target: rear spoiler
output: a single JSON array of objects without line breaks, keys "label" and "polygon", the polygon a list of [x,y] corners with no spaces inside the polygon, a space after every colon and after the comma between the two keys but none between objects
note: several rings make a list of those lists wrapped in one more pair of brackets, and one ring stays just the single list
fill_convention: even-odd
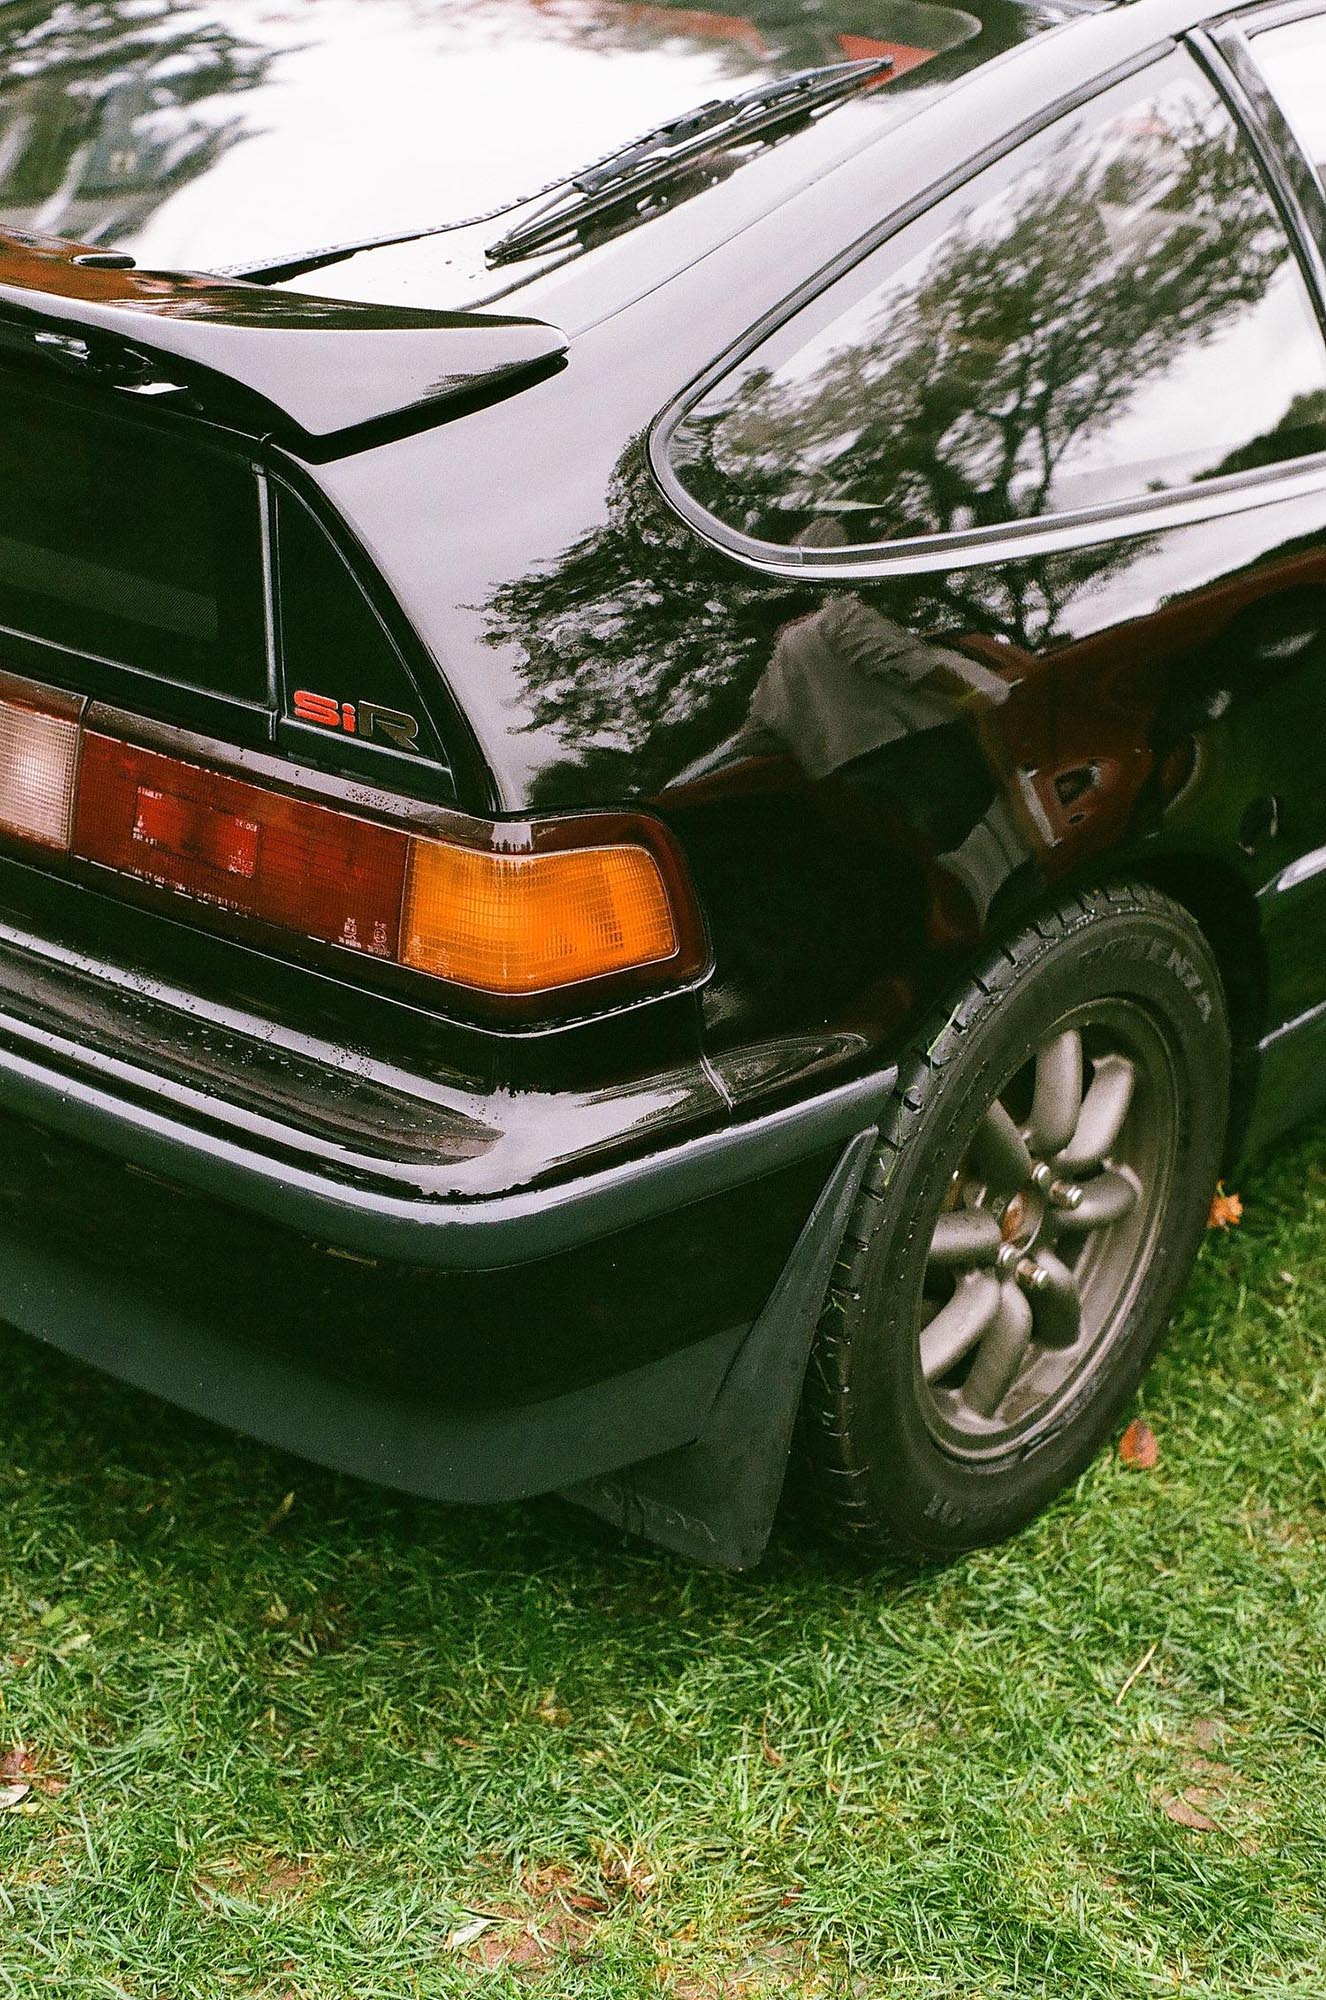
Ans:
[{"label": "rear spoiler", "polygon": [[206,415],[323,449],[368,425],[432,411],[459,397],[486,396],[547,370],[567,351],[566,335],[539,320],[379,305],[286,292],[239,280],[140,270],[128,256],[62,240],[0,231],[0,353],[52,363],[114,388],[144,391],[187,390]]}]

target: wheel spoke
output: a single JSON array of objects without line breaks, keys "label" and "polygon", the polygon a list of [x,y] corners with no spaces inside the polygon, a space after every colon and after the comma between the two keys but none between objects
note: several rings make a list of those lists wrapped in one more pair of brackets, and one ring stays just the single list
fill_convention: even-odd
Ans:
[{"label": "wheel spoke", "polygon": [[998,1280],[989,1272],[971,1273],[960,1281],[952,1297],[939,1311],[920,1334],[920,1354],[922,1373],[927,1383],[934,1383],[951,1370],[981,1339],[993,1323],[999,1310],[1002,1288]]},{"label": "wheel spoke", "polygon": [[930,1244],[929,1259],[933,1265],[948,1268],[993,1265],[1001,1240],[999,1224],[989,1212],[978,1209],[958,1209],[940,1216]]},{"label": "wheel spoke", "polygon": [[1076,1030],[1066,1030],[1042,1045],[1036,1056],[1034,1094],[1030,1120],[1029,1145],[1032,1152],[1044,1156],[1054,1155],[1069,1144],[1077,1127],[1083,1106],[1083,1062],[1081,1038]]},{"label": "wheel spoke", "polygon": [[1082,1189],[1082,1200],[1075,1209],[1059,1211],[1057,1217],[1058,1235],[1080,1235],[1118,1222],[1131,1212],[1141,1193],[1140,1184],[1131,1172],[1109,1170],[1086,1182]]},{"label": "wheel spoke", "polygon": [[1048,1249],[1038,1249],[1034,1261],[1043,1276],[1042,1282],[1029,1292],[1036,1339],[1046,1347],[1065,1348],[1073,1345],[1079,1336],[1081,1320],[1081,1301],[1076,1279],[1072,1271]]},{"label": "wheel spoke", "polygon": [[1163,1238],[1168,1202],[1182,1163],[1179,1092],[1163,1029],[1130,995],[1077,999],[1071,1013],[1045,1014],[965,1101],[965,1116],[942,1122],[945,1147],[970,1133],[960,1163],[947,1150],[936,1156],[934,1205],[905,1219],[915,1248],[918,1228],[926,1276],[911,1321],[911,1355],[927,1427],[938,1442],[958,1456],[978,1460],[1075,1420],[1098,1376],[1106,1380],[1144,1298],[1140,1280]]},{"label": "wheel spoke", "polygon": [[1136,1069],[1132,1062],[1117,1053],[1096,1058],[1092,1082],[1084,1099],[1075,1131],[1066,1146],[1059,1152],[1055,1164],[1059,1173],[1080,1173],[1086,1168],[1101,1164],[1116,1143],[1131,1103],[1136,1081]]},{"label": "wheel spoke", "polygon": [[1032,1170],[1031,1154],[1013,1119],[997,1099],[978,1127],[972,1143],[971,1156],[977,1171],[994,1187],[1002,1191],[1014,1190],[1029,1181]]},{"label": "wheel spoke", "polygon": [[999,1309],[990,1330],[982,1340],[962,1390],[962,1400],[980,1416],[991,1417],[1010,1389],[1021,1367],[1031,1342],[1033,1315],[1027,1297],[1014,1282],[1006,1282],[1000,1285]]}]

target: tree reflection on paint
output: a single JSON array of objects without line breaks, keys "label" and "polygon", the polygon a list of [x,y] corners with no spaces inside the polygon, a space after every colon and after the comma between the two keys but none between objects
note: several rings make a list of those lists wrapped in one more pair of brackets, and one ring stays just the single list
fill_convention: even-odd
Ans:
[{"label": "tree reflection on paint", "polygon": [[60,6],[11,1],[0,24],[0,224],[102,241],[127,236],[174,192],[217,160],[238,134],[238,123],[201,106],[259,83],[269,55],[195,12],[143,5],[140,0],[72,0]]},{"label": "tree reflection on paint", "polygon": [[[1035,172],[1020,175],[990,213],[970,210],[931,246],[908,282],[879,286],[853,320],[855,338],[824,338],[813,369],[796,355],[728,378],[687,423],[679,445],[684,483],[711,510],[747,531],[778,539],[862,540],[941,532],[1023,518],[1091,499],[1117,474],[1109,444],[1143,397],[1204,349],[1248,330],[1276,286],[1278,306],[1299,310],[1297,267],[1268,198],[1228,118],[1189,71],[1179,89],[1149,93],[1093,129],[1078,120]],[[655,788],[742,723],[779,625],[823,602],[824,587],[749,582],[733,567],[716,595],[710,562],[655,500],[637,447],[618,472],[607,526],[570,549],[553,569],[504,588],[491,608],[490,640],[522,648],[534,727],[557,731],[575,762],[619,765],[634,783]],[[997,565],[942,570],[891,586],[891,604],[919,634],[999,636],[1030,656],[1061,642],[1067,609],[1135,559],[1144,543],[1116,541]],[[1184,483],[1326,447],[1326,406],[1316,334],[1303,303],[1305,342],[1273,355],[1286,413],[1240,433],[1241,409],[1203,415],[1201,436],[1175,438],[1167,478],[1163,452],[1147,466],[1147,484]]]}]

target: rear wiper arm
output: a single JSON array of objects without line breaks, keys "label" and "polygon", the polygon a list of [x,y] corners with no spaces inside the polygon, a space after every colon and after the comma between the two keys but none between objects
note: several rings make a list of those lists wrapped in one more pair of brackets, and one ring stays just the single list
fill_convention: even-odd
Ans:
[{"label": "rear wiper arm", "polygon": [[516,261],[572,226],[665,179],[716,143],[766,136],[864,88],[894,68],[894,58],[885,56],[807,69],[726,99],[711,100],[570,176],[564,176],[483,213],[424,227],[344,242],[262,261],[216,267],[213,274],[260,283],[280,283],[315,272],[364,252],[394,247],[481,226],[548,196],[554,199],[485,252],[491,266]]},{"label": "rear wiper arm", "polygon": [[865,88],[894,68],[894,58],[886,55],[807,69],[724,99],[713,99],[654,129],[559,184],[555,197],[526,221],[488,247],[484,256],[491,267],[525,258],[620,204],[664,184],[718,144],[735,144],[766,137]]}]

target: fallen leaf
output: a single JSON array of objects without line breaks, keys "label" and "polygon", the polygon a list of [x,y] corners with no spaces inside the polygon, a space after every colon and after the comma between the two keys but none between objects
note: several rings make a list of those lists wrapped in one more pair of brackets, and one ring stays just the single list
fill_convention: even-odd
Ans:
[{"label": "fallen leaf", "polygon": [[1157,1793],[1154,1801],[1171,1821],[1190,1830],[1205,1832],[1217,1830],[1217,1823],[1202,1811],[1196,1801],[1205,1798],[1206,1794],[1194,1788],[1178,1796]]},{"label": "fallen leaf", "polygon": [[780,1768],[785,1762],[784,1756],[769,1743],[767,1736],[762,1734],[761,1741],[761,1752],[764,1763],[772,1768]]},{"label": "fallen leaf", "polygon": [[1210,1207],[1207,1227],[1225,1229],[1240,1224],[1243,1214],[1243,1204],[1238,1193],[1226,1193],[1222,1180],[1217,1185]]},{"label": "fallen leaf", "polygon": [[447,1950],[459,1950],[473,1942],[492,1926],[494,1919],[486,1917],[477,1917],[471,1919],[451,1932],[446,1940]]},{"label": "fallen leaf", "polygon": [[1212,1751],[1220,1746],[1226,1734],[1226,1726],[1222,1718],[1215,1715],[1197,1719],[1192,1727],[1191,1734],[1194,1742],[1201,1751]]},{"label": "fallen leaf", "polygon": [[604,1898],[583,1890],[576,1890],[568,1893],[565,1900],[569,1909],[577,1913],[587,1915],[598,1915],[605,1914],[611,1906]]},{"label": "fallen leaf", "polygon": [[30,1747],[19,1741],[0,1759],[0,1782],[25,1781],[35,1790],[49,1796],[57,1795],[67,1789],[65,1781],[42,1773]]},{"label": "fallen leaf", "polygon": [[289,1514],[295,1502],[295,1491],[288,1491],[278,1505],[271,1513],[257,1531],[259,1535],[271,1534]]},{"label": "fallen leaf", "polygon": [[17,1782],[0,1787],[0,1812],[6,1811],[20,1804],[30,1794],[31,1786],[25,1782]]},{"label": "fallen leaf", "polygon": [[1159,1456],[1158,1442],[1154,1433],[1148,1425],[1139,1419],[1134,1419],[1127,1427],[1120,1441],[1119,1456],[1123,1464],[1134,1470],[1152,1470],[1157,1465]]}]

